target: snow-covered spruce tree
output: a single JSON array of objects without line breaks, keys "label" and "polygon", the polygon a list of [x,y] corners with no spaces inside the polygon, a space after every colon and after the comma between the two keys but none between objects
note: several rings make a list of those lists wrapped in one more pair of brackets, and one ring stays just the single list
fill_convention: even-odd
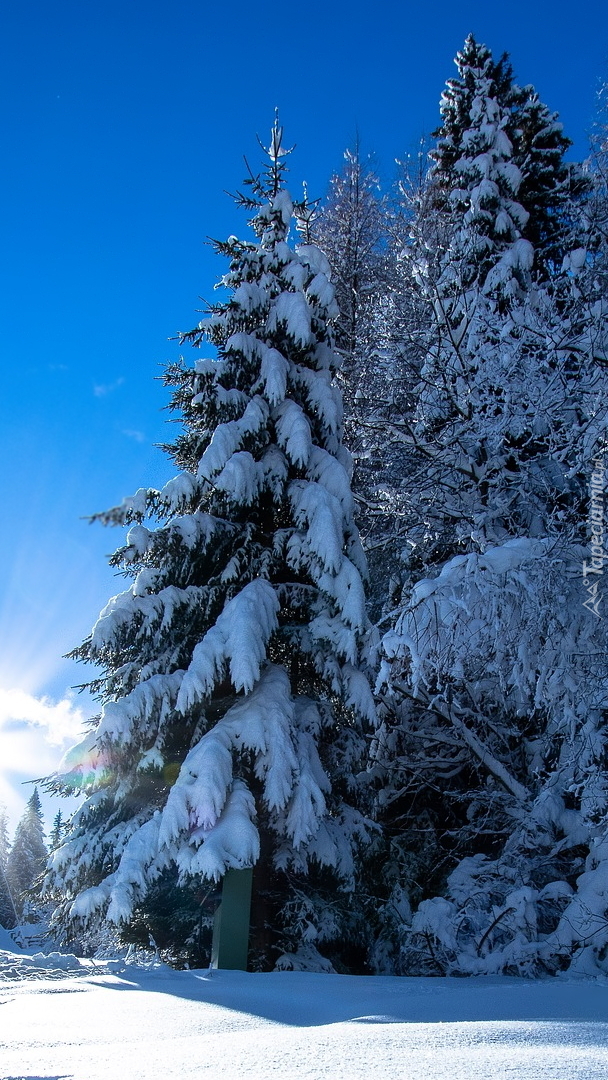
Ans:
[{"label": "snow-covered spruce tree", "polygon": [[10,849],[10,843],[8,829],[8,819],[6,807],[0,804],[0,926],[10,929],[15,925],[17,918],[17,913],[9,883],[7,872]]},{"label": "snow-covered spruce tree", "polygon": [[[507,53],[495,61],[489,49],[470,35],[455,60],[459,75],[448,80],[441,101],[441,127],[434,133],[438,141],[430,156],[433,162],[430,205],[432,212],[468,209],[476,215],[478,231],[483,232],[484,208],[491,211],[496,186],[505,200],[502,216],[486,214],[486,227],[495,241],[502,234],[507,238],[513,223],[521,236],[533,245],[535,254],[533,272],[535,280],[546,280],[561,267],[564,255],[576,245],[577,214],[572,211],[591,188],[581,164],[565,161],[565,154],[572,144],[564,134],[560,118],[543,103],[532,85],[517,86]],[[491,242],[487,249],[487,261],[480,257],[478,269],[482,281],[485,270],[493,263]],[[484,125],[489,122],[486,136],[493,141],[492,166],[485,155],[488,148],[484,143]],[[477,185],[457,184],[458,173],[469,179],[477,173]],[[518,201],[510,208],[514,182]],[[492,127],[498,119],[499,136],[492,135]],[[502,149],[506,155],[503,162],[496,152]],[[492,101],[491,116],[487,112],[487,101]],[[442,246],[439,240],[438,259],[442,258]],[[509,225],[511,208],[516,217]]]},{"label": "snow-covered spruce tree", "polygon": [[31,891],[45,869],[47,854],[44,836],[44,826],[40,798],[36,787],[18,823],[10,852],[8,856],[6,873],[12,897],[19,916],[23,913],[25,906],[31,898]]},{"label": "snow-covered spruce tree", "polygon": [[66,831],[67,824],[60,808],[56,814],[53,820],[52,828],[49,834],[48,845],[50,853],[59,847]]},{"label": "snow-covered spruce tree", "polygon": [[[359,496],[361,529],[371,568],[373,611],[377,615],[382,605],[394,606],[395,593],[404,577],[400,556],[412,543],[412,524],[421,519],[420,509],[411,502],[411,493],[428,487],[429,460],[411,426],[416,414],[414,384],[422,378],[434,388],[445,380],[442,351],[436,349],[437,320],[434,305],[439,302],[445,307],[443,331],[462,332],[463,303],[482,285],[491,267],[495,276],[504,274],[503,288],[507,293],[521,285],[522,278],[544,280],[575,244],[574,199],[584,196],[588,186],[579,165],[563,161],[569,143],[556,116],[543,104],[532,86],[517,87],[506,53],[496,62],[487,48],[470,35],[456,59],[458,76],[448,81],[441,103],[442,120],[430,173],[420,162],[414,178],[406,166],[390,213],[384,203],[384,263],[373,294],[373,342],[365,347],[358,367],[366,372],[371,392],[351,408],[358,436],[374,448],[355,473],[355,496]],[[533,267],[497,266],[501,252],[509,250],[508,258],[530,258],[529,242],[535,247]],[[371,482],[365,489],[357,475],[364,476],[367,462]],[[474,115],[482,100],[492,115]],[[392,568],[389,582],[382,570],[388,561]],[[519,250],[511,248],[514,235],[522,240]],[[496,291],[496,280],[487,284]],[[433,370],[434,354],[439,370]]]},{"label": "snow-covered spruce tree", "polygon": [[[529,427],[540,412],[550,415],[547,424],[565,431],[563,408],[571,391],[590,393],[576,382],[572,356],[579,348],[580,320],[572,326],[572,304],[566,313],[555,302],[559,285],[552,280],[546,287],[537,273],[535,247],[523,236],[533,217],[519,199],[522,189],[537,190],[541,184],[519,167],[513,138],[521,133],[514,119],[522,93],[514,84],[506,56],[495,64],[488,49],[469,38],[456,60],[460,77],[449,81],[441,106],[443,119],[427,188],[420,201],[408,258],[412,266],[411,280],[427,313],[418,336],[424,339],[424,354],[414,411],[402,419],[402,438],[408,439],[419,462],[416,508],[419,526],[409,539],[418,546],[413,562],[421,573],[426,565],[441,565],[447,555],[465,552],[481,522],[485,541],[536,527],[533,518],[543,521],[551,501],[544,490],[545,478],[528,483],[523,505],[519,468],[536,475],[538,460],[546,458],[547,441],[537,437],[531,444]],[[558,377],[548,391],[540,379],[541,402],[534,403],[534,384],[529,384],[528,367],[533,374],[553,371],[551,353],[568,354],[568,389],[562,388]],[[565,251],[575,206],[560,212],[563,193],[561,185],[551,206],[546,198],[541,213],[564,226],[560,242]],[[518,499],[508,497],[508,487],[516,482]],[[532,87],[526,87],[526,102],[537,100]],[[506,497],[494,491],[495,485],[507,485]]]},{"label": "snow-covered spruce tree", "polygon": [[104,707],[89,736],[69,757],[53,785],[67,792],[79,787],[87,798],[73,819],[69,837],[53,856],[49,887],[62,894],[63,919],[87,921],[97,917],[125,926],[168,881],[189,886],[218,881],[227,869],[254,865],[254,964],[272,967],[282,948],[301,957],[284,963],[314,962],[318,947],[338,957],[347,932],[339,911],[353,911],[357,844],[366,839],[365,794],[359,778],[365,759],[365,729],[374,717],[373,701],[360,661],[366,622],[362,577],[366,565],[354,523],[348,456],[341,443],[342,405],[332,380],[336,365],[330,326],[337,313],[326,259],[315,246],[287,244],[294,206],[283,184],[285,153],[278,121],[273,129],[266,170],[240,201],[254,210],[252,241],[230,238],[216,247],[231,263],[220,284],[230,293],[183,341],[216,346],[217,356],[170,367],[166,377],[184,429],[168,450],[180,471],[161,491],[142,490],[100,518],[106,523],[131,525],[126,541],[111,561],[134,580],[128,589],[110,601],[77,656],[103,668],[92,684]]},{"label": "snow-covered spruce tree", "polygon": [[[606,643],[602,625],[584,607],[582,562],[588,547],[589,488],[606,440],[606,373],[598,362],[598,310],[580,300],[583,254],[569,258],[569,271],[560,280],[546,279],[555,254],[535,273],[535,250],[523,231],[531,229],[529,208],[519,201],[525,178],[509,138],[516,95],[507,92],[505,60],[495,65],[487,49],[469,38],[441,106],[444,118],[431,179],[439,219],[427,259],[419,252],[418,277],[433,312],[416,413],[411,422],[412,442],[428,466],[417,496],[421,523],[412,533],[412,579],[394,629],[384,641],[387,661],[382,678],[387,721],[379,736],[380,756],[391,762],[392,779],[385,794],[388,818],[402,851],[395,892],[405,914],[401,951],[391,959],[401,971],[554,971],[590,950],[602,961],[603,940],[597,919],[567,941],[565,927],[579,902],[567,897],[603,890],[601,868],[590,887],[579,875],[603,843],[606,815],[604,714],[607,688],[601,657]],[[560,213],[565,235],[552,234],[553,252],[566,243],[576,208]],[[410,922],[402,898],[404,879],[416,901],[428,896]],[[459,856],[466,855],[449,876],[446,897],[430,899],[429,890],[441,888]]]},{"label": "snow-covered spruce tree", "polygon": [[584,230],[580,218],[580,206],[590,195],[592,185],[581,164],[565,160],[565,155],[572,143],[565,135],[557,113],[551,112],[531,85],[514,91],[517,103],[514,109],[513,152],[514,160],[521,172],[521,181],[518,191],[518,201],[524,205],[529,216],[523,230],[523,235],[533,244],[534,254],[533,279],[547,282],[561,269],[564,258],[584,241]]}]

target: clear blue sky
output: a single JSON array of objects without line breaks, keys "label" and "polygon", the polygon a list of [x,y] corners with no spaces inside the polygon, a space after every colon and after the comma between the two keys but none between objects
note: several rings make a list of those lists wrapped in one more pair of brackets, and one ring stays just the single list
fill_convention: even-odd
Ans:
[{"label": "clear blue sky", "polygon": [[205,238],[243,231],[243,219],[223,190],[237,188],[243,176],[242,154],[257,164],[256,133],[265,136],[278,104],[288,140],[298,145],[292,160],[294,187],[305,177],[312,195],[321,195],[358,128],[364,148],[375,151],[381,172],[390,178],[394,161],[437,125],[441,87],[453,71],[453,56],[471,30],[496,53],[510,52],[519,82],[533,82],[548,105],[560,113],[577,155],[584,158],[600,80],[608,78],[608,18],[604,1],[547,2],[409,4],[396,0],[362,4],[313,0],[307,5],[232,2],[228,7],[184,0],[171,3],[108,0],[98,5],[68,0],[32,3],[5,5],[0,20],[3,167],[0,176],[3,257],[0,266],[2,381],[0,400],[3,524],[0,534],[0,756],[6,757],[0,794],[16,814],[22,794],[14,795],[21,779],[42,774],[54,757],[45,739],[58,714],[47,711],[34,729],[24,716],[43,694],[55,702],[87,673],[60,657],[86,634],[104,601],[121,587],[103,560],[120,538],[79,519],[115,503],[141,485],[163,483],[172,469],[154,443],[166,437],[165,391],[155,377],[178,349],[166,339],[195,322],[199,295],[208,298],[224,265],[204,244]]}]

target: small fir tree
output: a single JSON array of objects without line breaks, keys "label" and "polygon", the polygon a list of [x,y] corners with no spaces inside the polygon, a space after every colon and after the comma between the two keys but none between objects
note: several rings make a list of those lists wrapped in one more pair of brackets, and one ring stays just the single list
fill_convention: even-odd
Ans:
[{"label": "small fir tree", "polygon": [[7,861],[7,877],[14,902],[19,916],[23,913],[24,907],[31,897],[33,889],[37,887],[40,877],[46,867],[47,851],[44,836],[44,826],[40,798],[36,787],[17,826],[12,846]]},{"label": "small fir tree", "polygon": [[17,913],[8,878],[8,862],[11,848],[8,829],[8,817],[6,807],[0,804],[0,925],[8,929],[12,928],[17,920]]},{"label": "small fir tree", "polygon": [[66,831],[67,825],[64,819],[61,809],[56,812],[51,831],[49,835],[49,851],[52,852],[60,846]]}]

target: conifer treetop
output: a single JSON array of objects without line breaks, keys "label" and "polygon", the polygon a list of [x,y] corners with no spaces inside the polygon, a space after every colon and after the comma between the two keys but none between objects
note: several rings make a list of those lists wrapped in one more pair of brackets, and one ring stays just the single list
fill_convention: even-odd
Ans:
[{"label": "conifer treetop", "polygon": [[[459,182],[459,176],[466,180],[474,170],[497,185],[505,203],[491,230],[489,220],[484,231],[495,243],[514,238],[508,220],[534,252],[534,277],[545,282],[560,267],[566,252],[577,246],[576,223],[572,216],[573,201],[584,199],[591,186],[579,165],[563,161],[571,142],[565,135],[557,114],[548,110],[531,84],[521,87],[514,82],[513,70],[506,52],[495,62],[489,49],[470,35],[455,59],[459,75],[448,80],[440,104],[442,126],[434,133],[439,143],[430,153],[437,203],[444,211],[459,203],[463,206],[471,186]],[[490,178],[487,153],[493,151],[498,168]],[[484,198],[489,201],[490,191],[486,184]]]},{"label": "conifer treetop", "polygon": [[44,869],[47,851],[45,843],[43,817],[38,789],[35,788],[17,825],[12,846],[7,861],[7,876],[13,896],[18,898],[32,886]]}]

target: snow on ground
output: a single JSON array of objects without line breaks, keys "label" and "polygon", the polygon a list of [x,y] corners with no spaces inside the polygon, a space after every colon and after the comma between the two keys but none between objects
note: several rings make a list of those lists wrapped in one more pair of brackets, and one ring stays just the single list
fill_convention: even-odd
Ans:
[{"label": "snow on ground", "polygon": [[75,958],[47,957],[0,952],[0,1076],[2,1080],[182,1080],[193,1078],[278,1080],[458,1080],[605,1080],[608,1073],[608,984],[554,979],[542,982],[490,977],[470,979],[359,977],[292,972],[257,974],[227,971],[174,971],[161,965],[147,968],[126,965],[121,961],[75,963]]},{"label": "snow on ground", "polygon": [[9,933],[0,924],[0,951],[7,952],[14,952],[16,947],[13,939]]}]

